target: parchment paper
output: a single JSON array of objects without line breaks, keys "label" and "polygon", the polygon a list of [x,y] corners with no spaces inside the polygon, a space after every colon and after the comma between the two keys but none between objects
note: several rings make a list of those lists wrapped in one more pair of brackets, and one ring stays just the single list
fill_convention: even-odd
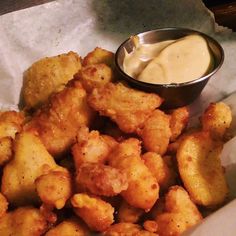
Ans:
[{"label": "parchment paper", "polygon": [[[161,27],[183,27],[195,29],[210,35],[219,41],[225,50],[225,62],[220,70],[210,81],[198,99],[191,106],[192,117],[196,118],[206,107],[211,102],[221,100],[236,90],[236,72],[235,68],[236,48],[236,34],[230,30],[219,26],[215,22],[212,14],[200,0],[121,0],[117,1],[109,0],[60,0],[31,8],[7,14],[0,17],[0,109],[17,109],[19,103],[23,72],[35,61],[43,57],[56,55],[72,50],[84,56],[96,46],[104,47],[109,50],[115,51],[120,43],[132,34]],[[207,218],[188,235],[212,235],[216,236],[227,235],[236,235],[236,222],[235,218],[236,206],[236,199],[226,206]],[[236,197],[234,184],[236,180],[234,172],[236,155],[236,140],[234,139],[226,145],[222,155],[222,162],[226,168],[226,172],[231,191],[231,198]],[[233,107],[234,121],[236,120],[236,96],[235,94],[225,101]],[[236,127],[235,122],[231,128],[236,135]]]}]

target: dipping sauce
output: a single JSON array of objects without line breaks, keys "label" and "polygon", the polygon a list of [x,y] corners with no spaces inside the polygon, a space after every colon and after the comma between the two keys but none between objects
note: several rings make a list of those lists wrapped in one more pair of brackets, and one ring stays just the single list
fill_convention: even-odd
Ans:
[{"label": "dipping sauce", "polygon": [[154,84],[161,84],[182,83],[191,81],[200,78],[212,70],[214,64],[214,60],[206,40],[202,37],[198,35],[191,35],[175,40],[169,40],[160,42],[153,44],[142,44],[136,43],[134,50],[130,53],[125,52],[125,55],[123,65],[123,69],[125,73],[134,78],[141,81]]}]

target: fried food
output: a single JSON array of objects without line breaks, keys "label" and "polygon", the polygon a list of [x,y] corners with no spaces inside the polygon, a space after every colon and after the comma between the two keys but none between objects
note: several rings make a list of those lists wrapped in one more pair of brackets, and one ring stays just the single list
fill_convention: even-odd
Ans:
[{"label": "fried food", "polygon": [[157,234],[150,232],[147,231],[142,229],[140,225],[131,223],[126,223],[122,222],[124,223],[118,223],[113,225],[108,228],[109,229],[102,234],[105,236],[121,236],[125,235],[146,236],[158,236]]},{"label": "fried food", "polygon": [[96,195],[106,196],[109,197],[117,195],[128,188],[128,182],[126,174],[119,170],[110,166],[105,165],[96,163],[83,163],[77,171],[75,180],[77,189],[81,192],[89,192]]},{"label": "fried food", "polygon": [[83,66],[79,73],[76,74],[75,77],[77,79],[81,82],[86,91],[89,93],[95,88],[100,88],[102,87],[109,82],[113,82],[112,81],[114,77],[113,73],[110,67],[105,64],[93,64],[84,67]]},{"label": "fried food", "polygon": [[208,132],[202,132],[194,133],[188,136],[183,139],[177,152],[177,157],[178,167],[180,175],[185,187],[189,193],[192,200],[196,203],[200,205],[207,206],[214,206],[223,203],[228,193],[228,189],[222,166],[221,167],[220,155],[222,148],[222,144],[217,143],[213,142]]},{"label": "fried food", "polygon": [[99,198],[90,196],[86,194],[76,194],[72,197],[71,201],[72,205],[74,208],[75,213],[83,219],[87,224],[90,229],[93,230],[101,232],[106,230],[114,221],[113,217],[114,209],[110,204],[104,201]]},{"label": "fried food", "polygon": [[144,229],[150,232],[154,232],[153,233],[157,232],[158,226],[156,221],[152,220],[146,220],[143,224]]},{"label": "fried food", "polygon": [[59,91],[63,90],[65,86],[69,80],[73,79],[73,75],[77,73],[81,68],[81,59],[77,53],[73,52],[69,52],[69,53],[56,56],[52,57],[47,57],[40,60],[34,63],[24,74],[24,78],[22,92],[23,97],[26,108],[35,108],[41,105],[46,102],[51,94]]},{"label": "fried food", "polygon": [[189,112],[187,108],[188,107],[181,107],[176,109],[175,109],[170,112],[171,117],[170,122],[171,135],[170,140],[172,142],[176,140],[186,127],[188,123],[189,117]]},{"label": "fried food", "polygon": [[23,123],[25,118],[23,113],[21,112],[11,111],[7,111],[5,112],[1,112],[0,115],[0,138],[6,137],[10,137],[14,140],[15,136],[16,133],[21,131]]},{"label": "fried food", "polygon": [[136,223],[139,221],[140,217],[144,214],[144,210],[142,209],[136,208],[128,204],[127,202],[123,200],[118,210],[118,216],[117,214],[118,222]]},{"label": "fried food", "polygon": [[46,231],[48,227],[48,226],[47,222],[38,209],[32,207],[26,206],[28,207],[21,207],[11,212],[9,212],[1,218],[0,219],[0,235],[5,236],[39,236],[43,235]]},{"label": "fried food", "polygon": [[161,155],[165,154],[166,151],[170,140],[171,135],[170,124],[170,116],[159,110],[155,110],[151,115],[145,122],[143,127],[142,128],[138,130],[138,135],[139,134],[143,141],[144,146],[146,150],[151,152],[155,152]]},{"label": "fried food", "polygon": [[156,218],[157,226],[157,232],[159,236],[178,236],[182,234],[185,230],[201,221],[202,217],[195,204],[191,200],[188,194],[182,187],[178,186],[173,186],[166,195],[165,200],[165,207],[164,212],[157,214]]},{"label": "fried food", "polygon": [[99,112],[101,116],[102,115],[107,116],[117,123],[119,127],[123,132],[130,133],[134,132],[142,125],[155,109],[161,105],[162,100],[157,94],[147,93],[130,88],[125,85],[121,83],[114,84],[112,83],[108,83],[102,88],[94,89],[87,99],[92,108]]},{"label": "fried food", "polygon": [[7,162],[11,160],[13,154],[12,151],[12,140],[13,142],[12,138],[8,137],[2,137],[4,138],[0,138],[0,166],[2,166],[7,163]]},{"label": "fried food", "polygon": [[121,193],[122,197],[132,206],[134,207],[143,209],[147,211],[150,210],[158,198],[159,196],[159,186],[155,178],[148,169],[143,162],[141,158],[141,144],[139,140],[134,138],[130,138],[118,144],[113,150],[109,156],[109,165],[119,169],[126,173],[128,180],[128,189],[122,192]]},{"label": "fried food", "polygon": [[67,200],[71,197],[72,193],[72,179],[70,174],[66,169],[62,168],[60,169],[62,170],[52,170],[45,174],[41,175],[35,180],[36,190],[38,195],[42,201],[43,203],[56,208],[57,209],[62,209],[65,205]]},{"label": "fried food", "polygon": [[90,235],[90,233],[88,229],[80,220],[75,218],[73,218],[65,220],[50,230],[44,235],[46,236],[86,236]]},{"label": "fried food", "polygon": [[4,216],[6,214],[8,207],[8,202],[4,195],[1,193],[0,194],[0,218]]},{"label": "fried food", "polygon": [[219,103],[211,103],[207,108],[201,118],[202,128],[205,131],[209,131],[213,139],[222,139],[226,131],[230,126],[232,119],[232,114],[229,106],[226,104],[222,102],[217,102]]},{"label": "fried food", "polygon": [[114,67],[114,53],[102,48],[96,47],[93,51],[89,52],[83,60],[82,65],[85,66],[90,65],[99,64],[103,63],[109,66],[110,67]]},{"label": "fried food", "polygon": [[163,158],[158,154],[154,152],[148,152],[142,155],[142,159],[144,160],[144,163],[148,168],[152,174],[156,179],[161,189],[168,189],[170,186],[175,184],[176,172],[175,174],[174,170],[169,167],[165,160],[167,158]]},{"label": "fried food", "polygon": [[50,169],[58,167],[57,166],[52,156],[49,154],[40,140],[40,139],[33,134],[29,132],[23,132],[17,135],[14,146],[14,158],[4,167],[3,172],[2,180],[1,191],[6,197],[11,204],[15,205],[19,205],[31,203],[36,202],[38,199],[36,192],[34,180],[41,175]]},{"label": "fried food", "polygon": [[82,127],[78,132],[76,145],[75,143],[72,148],[72,153],[76,169],[80,169],[78,168],[84,163],[99,163],[103,164],[107,161],[108,155],[113,148],[116,143],[117,143],[112,137],[108,136],[100,135],[101,134],[97,131],[92,130],[94,131],[89,132],[88,128],[84,127]]},{"label": "fried food", "polygon": [[88,105],[86,92],[83,88],[79,81],[73,80],[64,90],[52,96],[49,102],[33,116],[32,120],[23,128],[26,130],[32,130],[36,132],[45,146],[49,153],[55,157],[61,156],[63,154],[68,151],[72,144],[75,143],[77,131],[81,126],[85,125],[85,126],[89,125],[93,117],[94,113]]}]

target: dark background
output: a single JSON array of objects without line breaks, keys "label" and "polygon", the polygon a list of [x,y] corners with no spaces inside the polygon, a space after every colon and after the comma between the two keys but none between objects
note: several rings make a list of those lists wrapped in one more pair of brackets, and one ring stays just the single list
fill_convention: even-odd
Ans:
[{"label": "dark background", "polygon": [[[208,8],[214,13],[216,20],[220,25],[226,26],[233,29],[235,32],[236,30],[236,1],[224,0],[203,0],[203,1]],[[46,3],[51,1],[53,0],[0,0],[0,15],[10,12],[41,4]]]}]

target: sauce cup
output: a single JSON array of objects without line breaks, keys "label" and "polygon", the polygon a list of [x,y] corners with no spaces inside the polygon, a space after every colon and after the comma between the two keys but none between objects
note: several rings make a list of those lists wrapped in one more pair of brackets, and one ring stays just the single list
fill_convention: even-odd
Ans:
[{"label": "sauce cup", "polygon": [[[125,80],[131,86],[149,92],[153,92],[159,94],[164,100],[162,107],[166,109],[171,109],[183,106],[188,105],[194,101],[201,93],[203,89],[211,77],[213,75],[218,71],[222,64],[224,60],[224,52],[220,44],[215,40],[211,37],[205,34],[195,30],[182,28],[162,28],[137,34],[136,37],[132,36],[123,42],[119,47],[116,52],[115,57],[115,63],[119,73],[121,79]],[[125,55],[125,50],[130,54],[134,49],[136,43],[134,39],[138,37],[140,44],[151,44],[167,40],[175,40],[189,35],[199,35],[203,37],[206,41],[208,45],[210,51],[213,57],[213,64],[212,68],[208,73],[201,77],[191,81],[182,83],[158,84],[154,84],[140,81],[130,76],[124,72],[123,67],[123,63]]]}]

